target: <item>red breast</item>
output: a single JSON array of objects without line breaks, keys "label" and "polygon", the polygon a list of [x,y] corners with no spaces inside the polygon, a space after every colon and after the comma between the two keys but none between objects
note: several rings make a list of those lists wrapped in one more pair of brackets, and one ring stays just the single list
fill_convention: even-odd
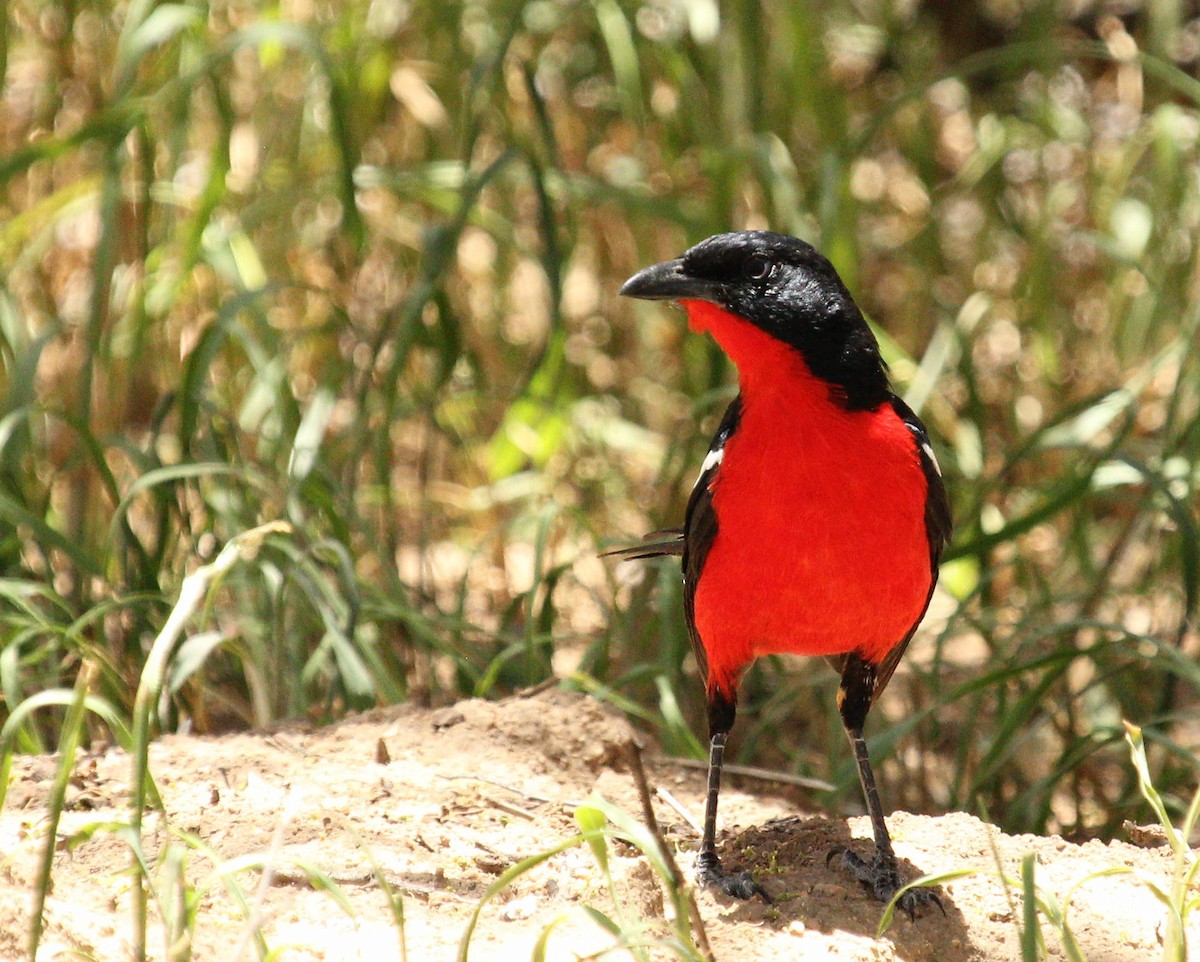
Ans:
[{"label": "red breast", "polygon": [[870,411],[848,411],[831,398],[830,385],[811,374],[799,352],[745,321],[705,301],[685,301],[692,327],[712,334],[738,366],[743,408],[738,428],[728,442],[711,492],[719,527],[696,588],[695,619],[709,661],[709,684],[730,690],[742,668],[757,656],[774,653],[821,655],[855,651],[876,662],[904,637],[923,612],[932,578],[924,512],[926,485],[913,435],[888,403]]}]

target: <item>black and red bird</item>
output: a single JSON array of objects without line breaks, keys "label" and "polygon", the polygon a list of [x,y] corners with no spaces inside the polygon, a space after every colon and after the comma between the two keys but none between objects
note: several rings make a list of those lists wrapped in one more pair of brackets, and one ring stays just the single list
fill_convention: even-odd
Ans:
[{"label": "black and red bird", "polygon": [[[833,854],[883,902],[902,887],[862,732],[868,712],[891,678],[928,605],[952,525],[945,490],[925,428],[913,411],[892,392],[874,335],[830,262],[806,242],[770,231],[743,231],[712,236],[673,260],[647,268],[626,281],[620,293],[635,298],[676,300],[686,309],[692,330],[710,333],[738,368],[739,392],[724,414],[688,503],[683,530],[616,553],[631,558],[667,554],[682,555],[685,615],[692,645],[705,675],[710,748],[708,793],[698,871],[700,881],[742,898],[765,893],[748,873],[725,874],[716,853],[715,832],[720,773],[726,739],[734,723],[740,674],[756,657],[778,653],[826,656],[841,676],[838,707],[855,758],[874,834],[875,852],[869,860],[845,849]],[[909,891],[901,904],[910,913],[931,895]]]}]

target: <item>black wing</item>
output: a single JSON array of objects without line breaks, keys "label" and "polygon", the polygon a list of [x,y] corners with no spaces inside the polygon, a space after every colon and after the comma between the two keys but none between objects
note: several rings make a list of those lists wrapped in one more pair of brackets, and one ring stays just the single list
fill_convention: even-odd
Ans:
[{"label": "black wing", "polygon": [[936,577],[941,554],[951,538],[952,526],[951,512],[940,469],[924,425],[919,418],[903,400],[893,395],[889,399],[893,408],[914,435],[927,485],[927,496],[925,510],[925,520],[929,542],[932,571]]},{"label": "black wing", "polygon": [[893,408],[913,434],[927,486],[925,513],[926,534],[928,539],[932,577],[928,596],[921,614],[905,636],[885,657],[877,669],[872,702],[881,694],[893,675],[927,608],[937,580],[940,558],[951,536],[952,526],[950,507],[939,467],[926,430],[920,419],[904,401],[892,394],[889,401]]},{"label": "black wing", "polygon": [[695,623],[695,594],[708,553],[717,535],[718,525],[716,513],[713,506],[711,489],[723,461],[725,445],[738,426],[742,412],[742,400],[738,394],[727,408],[707,453],[701,471],[690,496],[685,515],[684,548],[682,559],[685,618],[693,650],[703,677],[707,679],[708,670],[704,647]]},{"label": "black wing", "polygon": [[717,519],[712,503],[711,488],[723,459],[725,444],[737,427],[742,413],[741,397],[737,396],[728,406],[707,453],[702,469],[689,497],[683,529],[668,529],[651,533],[639,544],[607,551],[603,555],[628,560],[668,555],[682,556],[685,617],[692,646],[703,675],[707,678],[707,665],[703,646],[695,625],[694,602],[696,587],[708,553],[717,533]]}]

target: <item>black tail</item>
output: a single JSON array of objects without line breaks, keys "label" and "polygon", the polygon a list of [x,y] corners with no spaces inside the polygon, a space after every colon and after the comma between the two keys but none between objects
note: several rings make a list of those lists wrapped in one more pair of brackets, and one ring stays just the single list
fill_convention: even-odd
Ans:
[{"label": "black tail", "polygon": [[635,545],[608,550],[600,553],[600,557],[616,557],[622,560],[631,560],[662,556],[681,556],[685,550],[684,532],[680,529],[667,529],[649,533],[644,536],[642,543]]}]

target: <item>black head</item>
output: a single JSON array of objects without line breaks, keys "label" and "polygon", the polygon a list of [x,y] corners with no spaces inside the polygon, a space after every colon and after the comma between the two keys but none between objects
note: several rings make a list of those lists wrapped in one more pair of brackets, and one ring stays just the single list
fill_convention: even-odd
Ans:
[{"label": "black head", "polygon": [[889,386],[876,341],[857,306],[830,262],[810,245],[794,237],[767,231],[744,231],[716,235],[697,244],[679,258],[650,267],[631,277],[621,288],[622,295],[646,299],[706,300],[747,321],[800,352],[812,373],[831,384],[834,396],[849,409],[873,409],[889,396]]}]

